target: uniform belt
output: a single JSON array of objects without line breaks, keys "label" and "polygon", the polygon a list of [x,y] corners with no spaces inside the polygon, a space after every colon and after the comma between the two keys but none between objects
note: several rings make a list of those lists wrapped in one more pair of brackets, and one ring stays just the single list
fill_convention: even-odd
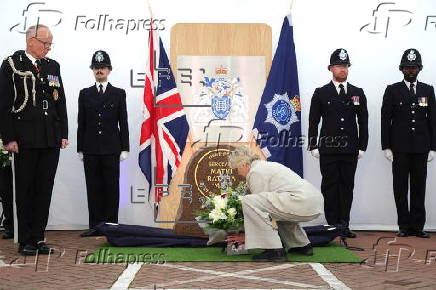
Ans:
[{"label": "uniform belt", "polygon": [[43,100],[42,102],[43,106],[43,110],[48,110],[48,101],[47,100]]}]

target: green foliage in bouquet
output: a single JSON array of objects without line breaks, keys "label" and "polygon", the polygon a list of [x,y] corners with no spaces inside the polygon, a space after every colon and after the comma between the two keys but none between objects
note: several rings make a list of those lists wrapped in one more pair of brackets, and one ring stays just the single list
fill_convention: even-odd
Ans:
[{"label": "green foliage in bouquet", "polygon": [[3,143],[1,138],[0,141],[0,167],[5,167],[9,165],[10,165],[11,161],[11,156],[9,152],[3,149]]},{"label": "green foliage in bouquet", "polygon": [[245,182],[241,182],[236,188],[232,188],[228,183],[224,188],[221,189],[221,194],[211,197],[207,197],[205,202],[202,207],[204,210],[200,211],[197,219],[205,221],[209,221],[207,228],[221,229],[230,232],[236,232],[243,231],[243,226],[244,220],[243,216],[241,198],[245,195],[247,186]]}]

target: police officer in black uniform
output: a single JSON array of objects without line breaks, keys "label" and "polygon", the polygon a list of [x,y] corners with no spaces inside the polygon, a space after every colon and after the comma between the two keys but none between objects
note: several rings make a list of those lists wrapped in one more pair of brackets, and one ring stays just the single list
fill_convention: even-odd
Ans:
[{"label": "police officer in black uniform", "polygon": [[[4,163],[0,162],[0,192],[1,204],[3,211],[3,224],[4,232],[1,239],[12,239],[14,236],[14,228],[13,205],[13,186],[11,162],[6,160]],[[0,150],[4,150],[1,147]]]},{"label": "police officer in black uniform", "polygon": [[[384,94],[381,112],[381,143],[386,157],[392,162],[393,188],[398,218],[399,231],[396,236],[403,237],[411,235],[423,238],[430,238],[429,234],[423,230],[426,218],[425,205],[425,195],[427,171],[427,163],[433,159],[436,153],[436,112],[435,95],[433,87],[427,84],[417,81],[417,76],[422,69],[422,60],[419,51],[412,48],[406,50],[403,54],[399,68],[404,76],[404,80],[387,86]],[[408,202],[409,177],[410,179],[410,210]]]},{"label": "police officer in black uniform", "polygon": [[65,96],[61,77],[59,64],[54,60],[46,57],[52,46],[53,37],[48,27],[40,24],[29,28],[26,33],[26,51],[20,50],[5,59],[0,69],[0,131],[5,145],[5,149],[15,154],[16,196],[18,227],[19,252],[24,255],[48,254],[53,251],[45,244],[44,232],[47,224],[54,180],[58,164],[60,149],[67,146],[68,125]]},{"label": "police officer in black uniform", "polygon": [[[308,132],[309,142],[309,149],[313,156],[320,159],[320,168],[322,176],[321,190],[324,196],[324,211],[328,223],[334,225],[341,224],[344,228],[343,236],[353,238],[357,236],[349,228],[349,221],[354,189],[354,179],[358,158],[362,157],[367,147],[368,141],[368,120],[367,101],[363,90],[347,82],[348,68],[351,64],[348,53],[345,49],[337,49],[331,55],[328,69],[332,72],[333,80],[323,87],[316,89],[312,97],[309,118],[309,128]],[[321,130],[318,138],[318,127],[321,117],[322,122]]]},{"label": "police officer in black uniform", "polygon": [[89,216],[89,229],[81,234],[82,237],[97,236],[101,234],[94,227],[101,222],[118,223],[120,162],[128,157],[129,145],[129,135],[126,102],[126,94],[124,90],[113,86],[107,80],[112,68],[109,56],[105,51],[99,50],[94,53],[90,66],[95,77],[96,83],[90,87],[80,90],[79,99],[77,141],[77,150],[80,158],[84,163],[87,192]]}]

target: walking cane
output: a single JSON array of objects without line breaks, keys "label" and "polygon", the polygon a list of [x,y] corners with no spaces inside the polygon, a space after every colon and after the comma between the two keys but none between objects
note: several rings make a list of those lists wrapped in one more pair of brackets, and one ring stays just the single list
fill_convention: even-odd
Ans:
[{"label": "walking cane", "polygon": [[14,161],[15,153],[12,153],[12,158],[11,162],[12,170],[13,179],[12,177],[13,183],[13,211],[14,231],[14,243],[18,243],[18,222],[17,218],[16,199],[16,191],[15,172],[15,163]]}]

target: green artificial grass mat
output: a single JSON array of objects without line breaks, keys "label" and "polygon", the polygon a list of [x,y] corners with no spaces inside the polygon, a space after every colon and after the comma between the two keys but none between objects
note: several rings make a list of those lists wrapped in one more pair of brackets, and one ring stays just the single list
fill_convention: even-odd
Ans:
[{"label": "green artificial grass mat", "polygon": [[[194,248],[174,248],[170,247],[166,248],[130,247],[112,247],[108,244],[104,244],[93,253],[86,256],[85,263],[97,263],[101,264],[110,263],[131,263],[140,262],[152,264],[162,264],[166,262],[251,262],[252,255],[262,252],[262,250],[249,250],[249,254],[241,255],[234,255],[230,256],[223,252],[221,248],[216,247]],[[295,254],[288,254],[288,260],[291,262],[309,262],[332,263],[342,262],[345,263],[359,263],[364,260],[352,252],[332,242],[328,246],[320,247],[314,247],[314,256],[307,256]]]}]

